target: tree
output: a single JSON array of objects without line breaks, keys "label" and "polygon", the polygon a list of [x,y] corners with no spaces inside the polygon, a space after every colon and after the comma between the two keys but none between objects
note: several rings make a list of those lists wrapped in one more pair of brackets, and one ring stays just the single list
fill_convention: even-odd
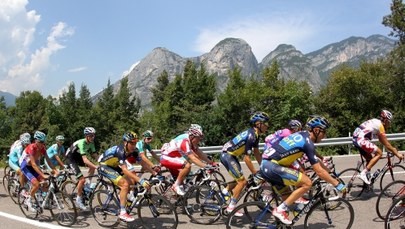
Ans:
[{"label": "tree", "polygon": [[4,139],[3,140],[12,138],[11,137],[11,117],[9,116],[8,115],[5,100],[3,96],[1,96],[0,99],[0,139]]}]

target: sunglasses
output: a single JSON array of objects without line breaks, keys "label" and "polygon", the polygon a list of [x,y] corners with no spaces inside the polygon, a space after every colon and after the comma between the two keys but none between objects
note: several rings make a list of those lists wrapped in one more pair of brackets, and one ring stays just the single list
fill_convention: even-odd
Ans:
[{"label": "sunglasses", "polygon": [[127,143],[131,145],[136,145],[136,142],[130,141]]},{"label": "sunglasses", "polygon": [[154,138],[150,137],[145,138],[148,140],[152,140]]}]

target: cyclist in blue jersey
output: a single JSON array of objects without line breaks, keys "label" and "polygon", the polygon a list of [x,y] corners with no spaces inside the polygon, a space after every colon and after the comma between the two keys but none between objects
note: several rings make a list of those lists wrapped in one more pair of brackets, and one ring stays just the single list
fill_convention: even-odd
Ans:
[{"label": "cyclist in blue jersey", "polygon": [[333,178],[330,175],[327,171],[323,169],[315,155],[315,148],[314,143],[319,143],[322,139],[326,137],[326,132],[330,125],[327,119],[321,116],[312,116],[307,123],[307,127],[308,131],[297,132],[286,137],[276,143],[268,150],[264,153],[259,175],[263,177],[267,181],[273,184],[280,193],[284,193],[290,185],[298,187],[284,200],[285,201],[273,210],[272,214],[283,222],[283,223],[288,225],[292,223],[288,217],[289,206],[290,206],[312,187],[312,182],[306,174],[288,167],[295,161],[305,155],[306,155],[314,170],[319,177],[327,182],[332,184],[338,190],[344,192],[346,188],[344,184]]},{"label": "cyclist in blue jersey", "polygon": [[14,142],[10,149],[9,158],[9,165],[11,169],[12,169],[19,175],[21,187],[25,186],[26,181],[26,177],[22,174],[19,163],[19,159],[20,159],[25,148],[30,144],[31,144],[31,136],[29,133],[25,133],[21,135],[20,134],[20,138]]},{"label": "cyclist in blue jersey", "polygon": [[[261,164],[261,155],[259,149],[259,135],[266,132],[268,128],[269,115],[264,112],[257,112],[251,116],[250,123],[254,126],[240,133],[235,137],[226,143],[223,147],[220,159],[221,162],[237,183],[233,190],[230,185],[221,192],[228,195],[228,191],[232,189],[233,193],[230,203],[226,210],[228,212],[232,212],[236,205],[240,194],[242,190],[246,185],[247,181],[244,176],[237,156],[242,156],[247,166],[252,174],[256,174],[257,170],[254,167],[250,157],[252,153],[253,153],[258,163]],[[237,213],[237,216],[241,215],[243,213]]]},{"label": "cyclist in blue jersey", "polygon": [[[51,161],[53,165],[54,166],[55,166],[59,165],[62,170],[65,166],[60,157],[60,156],[65,154],[65,149],[63,145],[64,141],[65,140],[63,135],[59,135],[55,137],[56,143],[51,146],[47,149],[47,154]],[[50,169],[51,168],[45,160],[45,164],[48,169]]]}]

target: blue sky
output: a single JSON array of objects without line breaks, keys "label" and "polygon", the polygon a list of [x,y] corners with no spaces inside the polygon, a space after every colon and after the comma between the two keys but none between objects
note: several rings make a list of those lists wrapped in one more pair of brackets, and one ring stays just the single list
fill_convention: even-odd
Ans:
[{"label": "blue sky", "polygon": [[92,96],[106,87],[109,78],[113,84],[118,80],[136,63],[157,47],[163,47],[184,57],[194,57],[210,51],[218,42],[228,37],[243,38],[251,47],[259,62],[280,44],[292,44],[304,54],[321,48],[330,43],[338,42],[351,36],[367,37],[374,34],[388,35],[391,29],[384,27],[381,23],[383,16],[390,14],[390,0],[317,0],[307,1],[263,0],[241,0],[223,1],[161,0],[0,0],[0,91],[7,91],[18,96],[21,91],[30,90],[38,90],[45,96],[58,96],[73,81],[78,91],[83,83],[90,89]]}]

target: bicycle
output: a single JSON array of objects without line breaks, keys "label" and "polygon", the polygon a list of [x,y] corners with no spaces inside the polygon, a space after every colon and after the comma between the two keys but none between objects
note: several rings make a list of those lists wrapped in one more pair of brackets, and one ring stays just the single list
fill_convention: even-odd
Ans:
[{"label": "bicycle", "polygon": [[[137,184],[130,187],[133,188],[135,198],[132,202],[129,198],[127,201],[126,210],[129,215],[136,207],[138,216],[144,228],[176,228],[178,223],[178,216],[175,208],[167,199],[160,195],[151,194],[150,190],[144,188]],[[120,202],[118,189],[109,179],[110,188],[106,190],[96,190],[90,201],[90,207],[92,215],[99,225],[105,227],[116,227],[120,222],[119,216],[120,206]],[[150,186],[161,185],[162,181],[153,177],[150,181]]]},{"label": "bicycle", "polygon": [[388,211],[386,216],[385,218],[384,225],[386,229],[393,229],[404,228],[405,226],[405,195],[402,195],[401,197],[395,200]]},{"label": "bicycle", "polygon": [[373,186],[376,181],[380,178],[380,190],[384,189],[383,188],[383,184],[393,182],[391,181],[399,180],[401,175],[402,176],[404,175],[400,173],[405,173],[405,167],[398,162],[394,164],[391,159],[394,155],[388,151],[386,157],[387,161],[381,170],[377,169],[371,177],[369,185],[364,182],[360,178],[360,172],[366,167],[366,162],[362,155],[360,155],[362,161],[358,161],[356,168],[351,168],[343,170],[339,175],[346,185],[347,189],[347,193],[346,197],[350,200],[354,200],[359,198],[365,192],[369,192],[373,191]]},{"label": "bicycle", "polygon": [[[279,205],[279,198],[276,197],[276,193],[273,189],[273,198],[266,202],[258,201],[244,203],[236,207],[229,215],[226,224],[226,228],[291,228],[300,218],[306,214],[304,221],[304,228],[309,228],[311,229],[333,227],[338,228],[351,228],[354,221],[354,211],[352,205],[345,199],[335,196],[329,197],[325,195],[325,191],[326,185],[322,184],[325,183],[319,179],[313,182],[313,186],[316,187],[316,192],[313,197],[309,201],[295,216],[292,220],[292,225],[284,225],[280,220],[272,215],[272,210]],[[244,212],[243,216],[234,216],[239,211]],[[329,206],[338,206],[333,208]]]},{"label": "bicycle", "polygon": [[379,195],[376,202],[376,210],[378,217],[384,220],[388,211],[388,210],[395,201],[396,200],[402,196],[405,195],[405,181],[403,180],[398,180],[392,182],[385,187],[384,188]]},{"label": "bicycle", "polygon": [[[56,220],[60,225],[65,226],[71,226],[76,222],[77,218],[77,213],[73,200],[69,197],[62,198],[62,193],[59,188],[57,184],[57,178],[53,176],[49,176],[49,177],[46,181],[40,182],[41,186],[35,196],[30,200],[33,201],[32,208],[34,209],[29,209],[28,203],[29,199],[28,198],[30,190],[24,187],[20,189],[18,196],[18,203],[22,212],[27,218],[32,219],[36,219],[38,215],[44,213],[44,209],[48,209],[50,211],[52,218]],[[42,190],[42,189],[49,184],[48,191],[46,192]]]},{"label": "bicycle", "polygon": [[[9,178],[14,176],[15,170],[14,172],[8,164],[7,164],[4,168],[4,173],[2,174],[4,174],[2,179],[3,185],[5,191],[8,191],[7,188],[9,182]],[[7,163],[8,163],[8,159],[7,158]],[[7,156],[8,158],[8,155]]]}]

